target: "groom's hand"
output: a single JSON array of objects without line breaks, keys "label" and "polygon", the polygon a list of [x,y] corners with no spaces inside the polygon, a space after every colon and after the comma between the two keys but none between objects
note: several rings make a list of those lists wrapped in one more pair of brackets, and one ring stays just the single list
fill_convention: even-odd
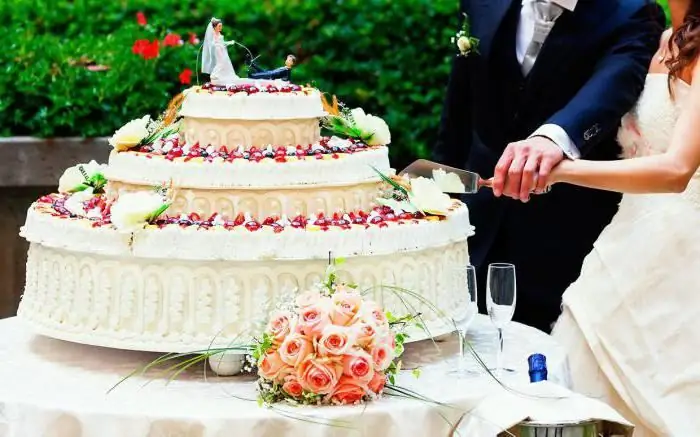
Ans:
[{"label": "groom's hand", "polygon": [[495,196],[499,197],[503,195],[526,202],[533,191],[541,192],[546,188],[548,179],[553,168],[563,160],[564,156],[562,149],[547,137],[536,136],[529,139],[509,144],[496,165],[493,182],[493,191]]}]

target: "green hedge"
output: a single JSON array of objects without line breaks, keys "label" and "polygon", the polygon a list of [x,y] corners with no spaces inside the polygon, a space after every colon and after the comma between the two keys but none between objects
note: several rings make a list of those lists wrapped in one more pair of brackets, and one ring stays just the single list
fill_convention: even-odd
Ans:
[{"label": "green hedge", "polygon": [[[455,52],[449,41],[458,26],[456,0],[74,0],[14,0],[0,3],[0,21],[8,26],[0,34],[0,66],[0,136],[27,135],[47,137],[108,135],[128,120],[146,113],[156,115],[172,96],[184,88],[177,76],[186,68],[195,69],[197,47],[186,42],[181,46],[162,47],[163,38],[169,33],[178,33],[187,41],[189,31],[202,38],[206,24],[213,14],[225,20],[225,38],[239,40],[261,56],[260,64],[277,67],[288,52],[296,54],[300,63],[294,73],[294,82],[314,84],[323,90],[336,94],[351,106],[359,106],[384,117],[392,128],[392,157],[403,163],[414,157],[426,154],[435,137],[451,55]],[[160,55],[155,59],[146,60],[131,51],[137,39],[160,40]],[[229,53],[242,74],[244,51],[233,46]],[[108,66],[110,70],[98,72],[85,69],[85,62]],[[135,15],[142,10],[148,19],[148,26],[137,25]]]},{"label": "green hedge", "polygon": [[[288,52],[296,54],[300,63],[294,74],[295,83],[312,83],[323,90],[336,94],[350,106],[362,106],[369,112],[383,116],[392,128],[392,154],[403,161],[425,153],[435,137],[449,64],[449,57],[454,51],[449,39],[459,25],[456,0],[219,0],[163,0],[157,1],[77,0],[72,2],[47,0],[14,0],[0,4],[0,19],[11,26],[0,33],[0,63],[3,69],[0,80],[0,136],[20,135],[53,136],[91,136],[108,135],[125,122],[144,113],[157,114],[172,96],[184,88],[177,77],[186,67],[195,70],[197,47],[187,43],[188,32],[195,32],[201,39],[210,16],[223,18],[225,38],[239,40],[262,57],[258,60],[263,66],[278,67]],[[147,61],[131,52],[136,39],[161,40],[160,56]],[[180,33],[186,44],[176,47],[162,47],[162,39],[170,32]],[[244,51],[232,46],[229,51],[239,73],[243,73]],[[74,63],[81,60],[111,67],[108,71],[94,72]],[[137,25],[136,11],[143,11],[148,19],[148,26]]]}]

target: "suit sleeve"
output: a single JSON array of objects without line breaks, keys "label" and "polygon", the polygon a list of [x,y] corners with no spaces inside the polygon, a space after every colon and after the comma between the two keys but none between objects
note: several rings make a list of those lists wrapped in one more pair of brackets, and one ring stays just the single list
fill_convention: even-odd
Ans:
[{"label": "suit sleeve", "polygon": [[598,62],[591,78],[570,102],[567,106],[552,116],[545,124],[553,124],[561,127],[568,135],[578,150],[581,157],[585,157],[600,141],[608,133],[617,128],[623,115],[632,108],[643,88],[645,79],[652,56],[656,51],[665,22],[664,13],[658,5],[650,4],[633,14],[611,37],[608,50]]}]

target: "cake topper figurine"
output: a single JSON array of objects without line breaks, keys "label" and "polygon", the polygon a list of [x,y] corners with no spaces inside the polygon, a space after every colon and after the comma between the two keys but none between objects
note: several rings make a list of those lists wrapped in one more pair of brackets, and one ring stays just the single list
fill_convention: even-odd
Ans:
[{"label": "cake topper figurine", "polygon": [[248,67],[250,72],[249,77],[253,79],[261,79],[274,80],[279,79],[287,81],[291,81],[291,72],[293,67],[296,63],[296,57],[290,53],[286,58],[285,65],[279,68],[271,70],[264,70],[255,63],[255,59],[251,60]]},{"label": "cake topper figurine", "polygon": [[232,83],[239,78],[236,74],[227,51],[227,46],[235,44],[235,41],[225,41],[221,32],[223,25],[222,20],[213,17],[207,27],[205,37],[202,48],[202,67],[201,71],[210,75],[210,80],[212,84],[221,85],[227,85]]}]

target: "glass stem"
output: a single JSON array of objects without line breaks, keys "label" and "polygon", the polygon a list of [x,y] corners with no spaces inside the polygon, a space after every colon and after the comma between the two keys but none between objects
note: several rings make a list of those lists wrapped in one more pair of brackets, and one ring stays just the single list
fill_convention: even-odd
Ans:
[{"label": "glass stem", "polygon": [[502,328],[498,328],[498,339],[499,345],[498,343],[497,357],[496,364],[497,362],[496,368],[497,378],[501,379],[502,369],[502,358],[504,341],[503,340],[503,332]]},{"label": "glass stem", "polygon": [[459,351],[460,355],[459,366],[461,371],[464,371],[466,368],[465,346],[466,338],[466,331],[458,330],[459,340]]}]

